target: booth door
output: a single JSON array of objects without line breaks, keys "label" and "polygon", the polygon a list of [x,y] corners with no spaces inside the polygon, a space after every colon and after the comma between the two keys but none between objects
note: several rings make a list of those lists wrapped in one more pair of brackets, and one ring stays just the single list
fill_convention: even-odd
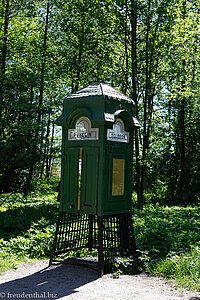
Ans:
[{"label": "booth door", "polygon": [[85,148],[81,147],[79,148],[68,148],[66,151],[66,157],[64,177],[64,201],[63,206],[66,211],[75,213],[73,212],[80,211],[81,213],[96,214],[97,198],[97,191],[98,169],[98,148]]},{"label": "booth door", "polygon": [[[94,214],[96,213],[97,205],[97,192],[98,170],[98,149],[96,148],[82,148],[82,160],[81,177],[80,198],[80,211],[87,213]],[[79,167],[80,165],[80,151],[79,153]]]}]

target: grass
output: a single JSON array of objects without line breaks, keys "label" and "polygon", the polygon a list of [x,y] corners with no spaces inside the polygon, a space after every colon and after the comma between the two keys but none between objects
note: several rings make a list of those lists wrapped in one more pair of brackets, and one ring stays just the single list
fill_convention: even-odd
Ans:
[{"label": "grass", "polygon": [[167,207],[150,205],[142,211],[135,211],[134,216],[135,232],[139,259],[141,263],[140,269],[149,273],[152,275],[160,276],[174,280],[177,286],[200,291],[200,206],[177,206]]},{"label": "grass", "polygon": [[[1,274],[6,271],[11,269],[15,269],[14,270],[18,268],[18,265],[22,264],[26,264],[31,263],[38,261],[39,258],[31,258],[27,256],[22,257],[20,258],[19,256],[15,255],[14,254],[6,257],[0,253],[0,274]],[[45,259],[45,257],[40,258],[43,259]],[[47,259],[49,259],[48,257]]]},{"label": "grass", "polygon": [[[150,205],[146,206],[143,211],[134,210],[133,217],[134,227],[137,246],[137,260],[133,258],[124,259],[119,257],[115,265],[117,272],[115,273],[116,277],[122,273],[133,274],[136,270],[140,272],[147,272],[152,275],[165,277],[175,281],[177,286],[200,291],[200,207],[196,205],[164,207],[157,204],[156,206]],[[58,207],[56,187],[58,183],[55,179],[48,181],[43,180],[28,197],[23,198],[21,194],[5,195],[0,195],[0,203],[4,203],[0,206],[0,273],[11,268],[17,268],[17,265],[22,262],[31,262],[32,260],[49,257],[55,231],[55,226],[58,216]],[[72,255],[79,255],[79,252]],[[84,255],[83,251],[80,255]]]},{"label": "grass", "polygon": [[200,291],[200,247],[192,247],[191,250],[183,254],[183,253],[179,255],[171,253],[165,258],[161,260],[154,265],[150,268],[151,274],[166,277],[175,280],[177,286],[186,288],[191,289],[195,289]]},{"label": "grass", "polygon": [[1,273],[10,268],[15,268],[20,263],[26,261],[30,261],[44,257],[49,257],[55,232],[55,226],[58,216],[58,211],[59,203],[57,202],[56,183],[55,179],[51,181],[47,181],[43,180],[35,190],[35,192],[30,194],[28,197],[24,198],[21,194],[7,195],[0,195],[0,203],[4,203],[0,207],[0,273]]}]

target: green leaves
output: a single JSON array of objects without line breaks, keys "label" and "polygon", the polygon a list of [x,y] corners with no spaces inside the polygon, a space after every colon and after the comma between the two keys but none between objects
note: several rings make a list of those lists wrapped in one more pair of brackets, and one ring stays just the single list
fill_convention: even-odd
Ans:
[{"label": "green leaves", "polygon": [[[5,195],[1,196],[0,217],[1,230],[0,231],[0,261],[2,262],[0,265],[0,272],[9,267],[15,266],[18,262],[27,258],[38,258],[51,255],[50,254],[56,227],[55,225],[57,221],[59,209],[56,200],[57,193],[55,192],[55,188],[58,182],[57,180],[52,180],[48,183],[44,180],[43,180],[33,194],[25,198],[21,194]],[[7,263],[3,263],[6,257]]]},{"label": "green leaves", "polygon": [[[164,207],[158,205],[154,207],[154,206],[145,207],[142,212],[135,212],[133,216],[137,249],[141,252],[140,257],[144,257],[143,264],[143,268],[152,275],[167,277],[176,280],[177,285],[189,288],[190,289],[199,289],[200,252],[200,237],[199,233],[200,226],[200,222],[199,218],[200,214],[200,210],[199,206],[190,206],[182,207],[180,206]],[[145,255],[141,253],[146,251]]]},{"label": "green leaves", "polygon": [[151,258],[153,259],[165,257],[168,253],[173,252],[179,254],[190,250],[191,245],[196,245],[199,241],[199,231],[200,223],[199,219],[200,211],[199,207],[180,207],[176,206],[168,207],[162,207],[158,205],[155,207],[151,206],[147,207],[141,212],[137,213],[135,212],[134,218],[136,237],[137,245],[139,249],[148,251]]}]

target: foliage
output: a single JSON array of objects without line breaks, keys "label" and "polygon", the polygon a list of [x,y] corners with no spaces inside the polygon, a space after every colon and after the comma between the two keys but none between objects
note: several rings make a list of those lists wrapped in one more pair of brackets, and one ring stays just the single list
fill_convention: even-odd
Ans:
[{"label": "foliage", "polygon": [[135,211],[134,216],[134,224],[137,246],[139,253],[138,255],[144,269],[151,274],[155,275],[164,276],[175,280],[179,286],[181,285],[188,288],[200,290],[199,279],[199,248],[200,246],[199,237],[200,219],[199,221],[200,210],[200,206],[180,206],[164,207],[157,204],[156,206],[151,205],[147,207],[141,212]]},{"label": "foliage", "polygon": [[118,278],[122,274],[136,274],[142,272],[146,272],[152,275],[161,276],[174,280],[178,286],[187,287],[185,288],[200,290],[200,276],[199,272],[200,256],[200,246],[199,237],[200,219],[199,221],[200,210],[200,206],[180,206],[164,207],[157,204],[156,206],[150,205],[145,207],[143,211],[135,210],[133,215],[136,243],[137,248],[136,255],[128,258],[120,258],[115,261],[113,268],[113,277]]},{"label": "foliage", "polygon": [[55,231],[55,226],[52,225],[42,229],[37,229],[37,226],[41,226],[41,222],[44,220],[42,220],[37,223],[33,223],[33,227],[30,228],[24,236],[19,236],[16,238],[12,237],[9,241],[1,240],[0,239],[1,250],[3,254],[11,255],[11,253],[16,255],[17,256],[22,257],[27,256],[33,258],[38,258],[42,256],[50,256],[51,246],[52,248],[52,242]]},{"label": "foliage", "polygon": [[136,269],[136,262],[133,256],[129,256],[131,257],[124,258],[120,257],[115,259],[115,262],[113,264],[113,275],[112,273],[113,278],[120,278],[118,277],[122,274],[135,274],[136,272],[135,267]]},{"label": "foliage", "polygon": [[172,252],[165,258],[156,263],[152,264],[148,269],[151,274],[166,277],[175,280],[177,286],[200,291],[200,246],[195,246],[197,247],[192,246],[190,250],[186,253],[178,254]]},{"label": "foliage", "polygon": [[151,205],[147,207],[141,212],[136,212],[134,215],[135,232],[137,237],[137,245],[138,249],[144,251],[148,251],[148,254],[151,259],[156,259],[160,258],[165,257],[171,252],[179,254],[186,252],[190,250],[192,245],[197,246],[199,243],[199,230],[200,222],[199,218],[200,212],[200,208],[195,206],[188,206],[184,207],[178,206],[167,207],[163,207],[157,204],[155,207]]},{"label": "foliage", "polygon": [[[55,232],[55,226],[58,216],[58,208],[59,204],[57,201],[57,194],[55,190],[58,182],[57,178],[49,181],[42,179],[35,192],[25,198],[24,198],[22,194],[14,194],[9,197],[6,195],[1,195],[1,200],[4,204],[0,206],[0,221],[1,225],[0,236],[0,260],[3,261],[0,271],[7,269],[5,268],[15,267],[20,261],[49,256],[49,257]],[[6,257],[7,263],[3,262]]]}]

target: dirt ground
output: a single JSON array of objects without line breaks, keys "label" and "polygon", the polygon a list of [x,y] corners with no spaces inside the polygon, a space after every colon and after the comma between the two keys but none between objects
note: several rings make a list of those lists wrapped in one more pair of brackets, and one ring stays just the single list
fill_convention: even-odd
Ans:
[{"label": "dirt ground", "polygon": [[98,278],[97,272],[88,268],[70,265],[63,265],[59,264],[48,267],[48,261],[44,260],[29,264],[20,265],[17,270],[10,270],[0,276],[0,299],[61,299],[84,300],[169,300],[200,300],[200,295],[194,292],[178,291],[165,281],[158,278],[149,277],[145,275],[129,276],[131,275],[122,275],[117,279],[113,279],[111,274],[106,275],[101,278]]}]

